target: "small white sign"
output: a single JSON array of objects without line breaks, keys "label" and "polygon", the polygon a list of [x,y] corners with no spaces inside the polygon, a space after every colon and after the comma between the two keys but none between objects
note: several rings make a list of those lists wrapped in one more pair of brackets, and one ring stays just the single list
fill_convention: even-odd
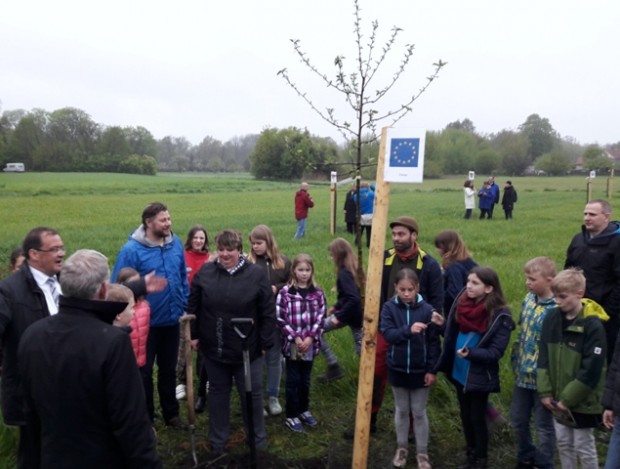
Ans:
[{"label": "small white sign", "polygon": [[596,172],[597,171],[594,170],[590,171],[589,177],[590,179],[594,179],[596,176]]},{"label": "small white sign", "polygon": [[388,128],[387,133],[387,139],[385,153],[385,161],[384,180],[387,182],[398,182],[419,183],[423,182],[424,155],[426,130],[419,128]]},{"label": "small white sign", "polygon": [[468,179],[472,181],[475,179],[475,171],[469,171],[468,175]]},{"label": "small white sign", "polygon": [[331,181],[331,184],[336,184],[337,182],[337,172],[335,171],[331,171],[330,177]]}]

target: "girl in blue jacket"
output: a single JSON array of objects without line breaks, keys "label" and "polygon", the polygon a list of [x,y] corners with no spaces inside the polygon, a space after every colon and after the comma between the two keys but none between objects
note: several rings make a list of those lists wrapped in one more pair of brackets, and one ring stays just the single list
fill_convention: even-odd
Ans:
[{"label": "girl in blue jacket", "polygon": [[395,297],[384,304],[380,318],[380,329],[388,345],[387,361],[389,382],[392,386],[395,404],[395,425],[397,437],[397,449],[393,462],[394,467],[406,467],[408,451],[409,415],[413,414],[413,427],[415,436],[417,464],[420,469],[431,469],[427,451],[429,428],[426,409],[430,388],[437,380],[432,372],[440,353],[439,329],[433,322],[434,308],[428,303],[424,302],[419,294],[419,281],[415,272],[407,267],[397,273],[395,279]]}]

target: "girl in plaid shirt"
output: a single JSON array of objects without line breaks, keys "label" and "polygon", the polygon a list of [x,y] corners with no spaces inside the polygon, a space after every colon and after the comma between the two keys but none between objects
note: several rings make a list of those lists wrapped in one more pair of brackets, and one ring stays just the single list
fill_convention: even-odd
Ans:
[{"label": "girl in plaid shirt", "polygon": [[323,319],[326,309],[325,293],[315,284],[313,276],[314,268],[312,258],[307,254],[300,254],[293,260],[291,281],[281,289],[277,296],[276,305],[277,322],[282,334],[282,350],[286,360],[285,410],[286,416],[286,426],[294,432],[304,432],[304,425],[314,426],[318,423],[309,410],[310,381],[314,357],[319,353]]}]

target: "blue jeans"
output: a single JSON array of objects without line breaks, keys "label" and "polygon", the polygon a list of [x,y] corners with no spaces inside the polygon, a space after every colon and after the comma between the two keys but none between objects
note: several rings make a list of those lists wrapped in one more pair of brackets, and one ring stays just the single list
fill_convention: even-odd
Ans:
[{"label": "blue jeans", "polygon": [[154,418],[154,401],[153,368],[156,360],[158,369],[157,386],[163,417],[166,422],[179,415],[179,406],[176,396],[176,371],[179,342],[179,325],[172,326],[162,326],[150,328],[147,343],[147,358],[145,366],[141,368],[146,397],[147,409],[152,422]]},{"label": "blue jeans", "polygon": [[[553,416],[542,404],[536,390],[527,389],[515,386],[512,397],[511,414],[511,423],[516,432],[518,448],[517,453],[518,462],[533,463],[536,467],[545,469],[554,467],[553,458],[555,447],[555,434]],[[533,414],[538,442],[538,447],[534,445],[530,428],[530,419]]]},{"label": "blue jeans", "polygon": [[264,357],[266,372],[266,389],[268,397],[278,397],[279,395],[280,385],[282,373],[281,335],[279,329],[276,327],[273,334],[274,343],[273,347],[267,350]]},{"label": "blue jeans", "polygon": [[614,426],[609,442],[607,455],[605,464],[604,469],[615,469],[620,467],[620,416],[614,415]]},{"label": "blue jeans", "polygon": [[297,221],[297,230],[294,236],[294,238],[300,238],[305,236],[305,234],[307,218],[304,218]]}]

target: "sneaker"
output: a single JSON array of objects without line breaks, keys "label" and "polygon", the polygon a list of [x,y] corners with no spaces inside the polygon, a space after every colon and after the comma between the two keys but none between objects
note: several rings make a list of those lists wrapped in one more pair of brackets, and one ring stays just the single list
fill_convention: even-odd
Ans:
[{"label": "sneaker", "polygon": [[178,384],[176,388],[176,398],[177,400],[181,400],[185,399],[187,395],[186,390],[186,385],[184,384]]},{"label": "sneaker", "polygon": [[304,431],[303,426],[300,420],[299,419],[294,417],[295,418],[287,418],[285,422],[285,424],[288,428],[294,432],[302,432]]},{"label": "sneaker", "polygon": [[432,467],[430,463],[428,455],[424,453],[418,453],[416,457],[417,461],[418,469],[432,469]]},{"label": "sneaker", "polygon": [[272,415],[278,415],[282,413],[282,408],[279,402],[277,397],[269,397],[268,401],[268,405],[269,413]]},{"label": "sneaker", "polygon": [[393,461],[393,466],[397,468],[403,468],[406,466],[407,462],[408,450],[404,448],[398,448],[394,457]]},{"label": "sneaker", "polygon": [[304,424],[310,426],[315,426],[319,423],[318,422],[313,415],[312,415],[310,411],[306,411],[299,415],[299,420]]}]

